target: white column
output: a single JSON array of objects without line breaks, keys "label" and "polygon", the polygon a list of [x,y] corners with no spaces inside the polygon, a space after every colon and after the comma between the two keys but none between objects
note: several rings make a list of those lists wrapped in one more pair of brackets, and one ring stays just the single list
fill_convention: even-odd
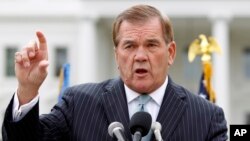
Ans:
[{"label": "white column", "polygon": [[213,59],[213,65],[214,67],[213,72],[214,87],[217,99],[217,100],[216,104],[223,108],[228,124],[230,121],[230,104],[229,106],[230,98],[230,92],[229,81],[230,83],[229,74],[229,33],[229,16],[225,16],[221,15],[219,16],[215,16],[211,17],[212,25],[212,36],[215,37],[219,44],[222,50],[222,54],[220,55],[216,53],[214,54]]},{"label": "white column", "polygon": [[4,70],[6,65],[5,62],[6,62],[4,58],[4,44],[0,43],[0,68],[1,66],[0,73],[0,84],[4,83],[3,82],[4,74]]},{"label": "white column", "polygon": [[75,78],[74,82],[77,83],[96,82],[97,80],[97,50],[98,52],[96,45],[97,40],[96,39],[96,18],[88,17],[83,17],[79,22],[77,41],[77,46],[76,46],[72,55],[73,59],[74,63],[76,61],[75,65],[77,66],[71,66],[77,70],[72,71],[76,73],[72,74]]}]

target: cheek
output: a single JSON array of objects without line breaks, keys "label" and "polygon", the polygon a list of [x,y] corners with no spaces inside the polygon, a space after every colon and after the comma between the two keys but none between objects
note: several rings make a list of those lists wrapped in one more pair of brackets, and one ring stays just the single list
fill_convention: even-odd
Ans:
[{"label": "cheek", "polygon": [[116,62],[119,67],[120,68],[125,61],[124,60],[124,55],[122,54],[118,51],[116,53]]},{"label": "cheek", "polygon": [[132,62],[131,58],[128,57],[130,56],[119,56],[117,59],[118,64],[120,72],[123,74],[127,74],[131,72],[132,68]]},{"label": "cheek", "polygon": [[160,55],[159,55],[155,58],[154,59],[152,63],[151,61],[151,66],[152,70],[155,75],[161,75],[162,72],[165,72],[168,65],[168,63],[169,61],[167,56],[163,54],[162,54]]}]

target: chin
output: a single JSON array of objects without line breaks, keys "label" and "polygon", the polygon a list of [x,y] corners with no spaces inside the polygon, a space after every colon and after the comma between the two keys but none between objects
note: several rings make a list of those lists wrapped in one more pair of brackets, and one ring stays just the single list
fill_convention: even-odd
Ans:
[{"label": "chin", "polygon": [[149,85],[141,84],[143,85],[137,85],[136,88],[137,92],[142,93],[148,93],[149,91]]}]

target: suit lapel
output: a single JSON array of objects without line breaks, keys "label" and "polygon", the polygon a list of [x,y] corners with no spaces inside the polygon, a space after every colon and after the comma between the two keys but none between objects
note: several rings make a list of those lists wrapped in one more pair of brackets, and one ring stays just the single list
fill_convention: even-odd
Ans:
[{"label": "suit lapel", "polygon": [[170,136],[176,128],[182,117],[184,112],[186,109],[185,94],[184,95],[182,91],[179,91],[176,86],[169,77],[169,81],[167,86],[162,104],[160,108],[159,114],[156,120],[162,124],[162,136],[164,140],[168,140]]},{"label": "suit lapel", "polygon": [[[159,114],[156,120],[162,124],[162,136],[164,140],[168,140],[180,121],[183,114],[186,109],[185,94],[179,89],[177,87],[172,81],[169,76],[169,81],[167,86],[162,104],[160,108]],[[109,124],[115,121],[121,122],[124,125],[125,135],[128,140],[132,140],[132,137],[129,128],[129,119],[128,108],[124,87],[124,85],[121,79],[116,79],[111,81],[114,81],[110,83],[106,86],[106,91],[102,97],[103,101],[103,105]]]},{"label": "suit lapel", "polygon": [[110,83],[106,87],[106,91],[103,96],[103,104],[109,124],[115,121],[121,122],[123,125],[125,129],[124,128],[125,135],[127,139],[132,140],[129,128],[129,118],[128,107],[123,83],[121,79],[116,79],[111,81],[114,81]]}]

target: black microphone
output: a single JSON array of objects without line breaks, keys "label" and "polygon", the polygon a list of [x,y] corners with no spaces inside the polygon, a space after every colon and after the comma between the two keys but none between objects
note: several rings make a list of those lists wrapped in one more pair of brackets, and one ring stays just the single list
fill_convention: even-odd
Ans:
[{"label": "black microphone", "polygon": [[125,139],[124,130],[124,126],[119,122],[113,122],[109,125],[108,130],[108,132],[111,137],[114,137],[115,136],[118,141],[126,141]]},{"label": "black microphone", "polygon": [[151,127],[152,122],[152,118],[150,114],[148,112],[138,111],[140,112],[136,112],[131,118],[129,126],[130,126],[130,132],[134,135],[133,137],[133,141],[141,141],[141,138],[147,135]]},{"label": "black microphone", "polygon": [[160,123],[158,122],[153,122],[153,123],[151,127],[152,130],[155,136],[156,140],[157,141],[163,141],[161,134],[161,131],[162,127]]}]

